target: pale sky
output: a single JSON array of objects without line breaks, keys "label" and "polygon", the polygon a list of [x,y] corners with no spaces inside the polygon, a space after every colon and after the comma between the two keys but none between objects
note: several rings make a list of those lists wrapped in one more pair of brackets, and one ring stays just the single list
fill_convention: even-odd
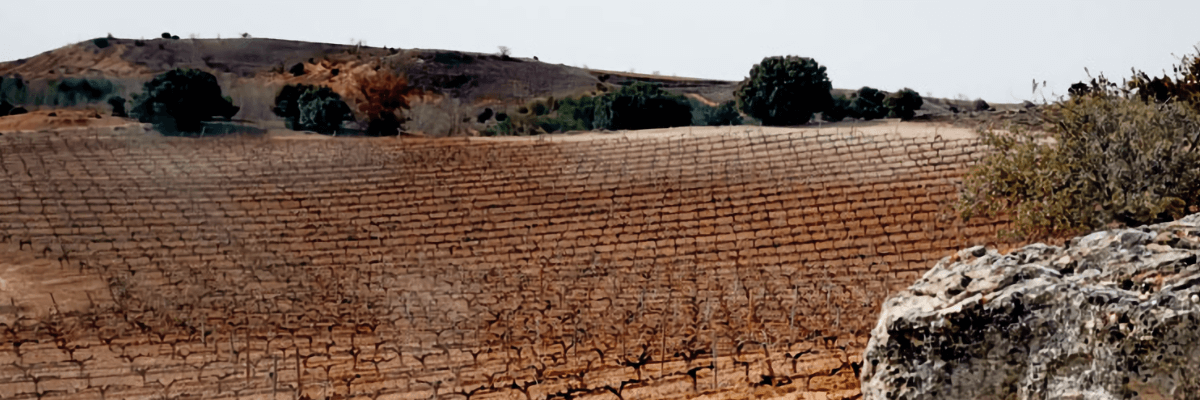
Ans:
[{"label": "pale sky", "polygon": [[1042,99],[1031,94],[1033,79],[1049,83],[1048,92],[1063,94],[1071,83],[1088,78],[1083,68],[1121,80],[1134,67],[1153,74],[1166,69],[1200,43],[1200,1],[764,1],[650,0],[570,1],[453,1],[243,0],[175,1],[32,1],[5,1],[0,8],[0,60],[13,60],[110,33],[121,38],[157,38],[164,30],[184,38],[194,34],[202,38],[233,37],[243,32],[260,37],[346,44],[361,40],[370,46],[455,50],[494,53],[500,45],[511,47],[514,57],[538,56],[541,61],[593,68],[740,81],[763,56],[792,55],[811,57],[826,67],[834,87],[852,89],[866,85],[889,91],[909,87],[927,96],[976,98],[1005,103]]}]

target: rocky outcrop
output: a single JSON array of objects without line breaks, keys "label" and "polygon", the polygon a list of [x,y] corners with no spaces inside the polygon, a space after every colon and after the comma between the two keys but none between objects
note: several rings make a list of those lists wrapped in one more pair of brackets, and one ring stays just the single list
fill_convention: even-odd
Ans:
[{"label": "rocky outcrop", "polygon": [[1173,222],[1139,228],[1097,232],[1071,240],[1064,248],[1035,243],[1005,255],[980,247],[969,248],[943,260],[906,290],[886,301],[864,355],[862,386],[864,399],[1200,399],[1200,277],[1200,214]]}]

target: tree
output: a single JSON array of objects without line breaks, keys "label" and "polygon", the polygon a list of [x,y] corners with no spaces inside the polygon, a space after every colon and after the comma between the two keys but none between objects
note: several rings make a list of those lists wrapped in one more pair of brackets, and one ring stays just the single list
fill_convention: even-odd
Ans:
[{"label": "tree", "polygon": [[822,120],[830,122],[837,122],[842,120],[850,114],[851,102],[849,99],[844,96],[840,95],[833,98],[833,101],[830,107],[826,110],[822,112]]},{"label": "tree", "polygon": [[275,114],[285,118],[290,129],[310,130],[322,133],[334,133],[340,128],[343,121],[352,119],[352,114],[348,105],[342,100],[341,96],[328,87],[318,87],[310,85],[299,84],[285,86],[276,97],[276,105],[272,110]]},{"label": "tree", "polygon": [[407,97],[418,93],[417,89],[409,86],[405,77],[381,70],[375,74],[361,77],[357,79],[358,93],[363,98],[356,106],[360,113],[366,118],[367,135],[378,136],[388,136],[397,135],[404,120],[401,112],[410,108]]},{"label": "tree", "polygon": [[691,105],[684,97],[671,94],[661,88],[661,84],[641,82],[637,82],[632,85],[623,87],[616,92],[604,95],[596,106],[596,116],[593,122],[596,127],[615,130],[651,129],[691,125]]},{"label": "tree", "polygon": [[923,100],[917,92],[907,88],[905,88],[897,92],[889,95],[884,99],[884,104],[888,111],[888,118],[899,118],[902,120],[910,120],[914,118],[916,110],[920,108],[923,104]]},{"label": "tree", "polygon": [[340,128],[343,121],[352,119],[351,111],[348,105],[343,101],[339,95],[326,86],[317,89],[307,91],[299,97],[299,127],[323,133],[334,133]]},{"label": "tree", "polygon": [[887,114],[887,109],[884,105],[886,94],[876,89],[870,87],[864,86],[855,93],[853,101],[850,108],[849,116],[866,120],[870,120],[884,118]]},{"label": "tree", "polygon": [[106,101],[112,108],[112,116],[117,117],[128,117],[125,106],[126,100],[119,96],[115,96],[110,98]]},{"label": "tree", "polygon": [[216,79],[212,74],[198,70],[180,68],[159,75],[143,85],[143,93],[134,96],[134,105],[130,114],[140,121],[154,123],[165,131],[195,132],[201,130],[203,121],[209,121],[216,117],[229,119],[241,109],[233,105],[231,99],[222,96],[221,89]]},{"label": "tree", "polygon": [[751,69],[749,79],[738,87],[735,93],[740,109],[748,115],[761,121],[766,125],[795,125],[807,123],[814,113],[826,110],[832,105],[831,84],[826,74],[826,69],[811,58],[792,56],[782,57],[777,56],[765,58]]},{"label": "tree", "polygon": [[719,126],[742,125],[744,121],[742,117],[737,110],[736,101],[728,101],[720,104],[716,107],[711,107],[697,101],[692,103],[693,113],[693,124],[703,126]]}]

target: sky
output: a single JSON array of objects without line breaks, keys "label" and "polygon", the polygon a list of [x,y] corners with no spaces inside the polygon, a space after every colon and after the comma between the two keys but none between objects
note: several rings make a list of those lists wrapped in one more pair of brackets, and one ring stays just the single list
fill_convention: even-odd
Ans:
[{"label": "sky", "polygon": [[[551,0],[306,1],[208,0],[103,1],[99,0],[54,1],[5,1],[0,19],[0,61],[22,59],[72,43],[110,34],[120,38],[155,38],[165,31],[186,38],[234,37],[244,32],[256,37],[348,44],[358,42],[377,47],[439,49],[492,53],[507,45],[515,57],[538,57],[541,61],[594,68],[726,80],[742,80],[763,57],[786,55],[809,56],[825,67],[835,88],[853,89],[865,86],[891,91],[907,87],[931,97],[981,99],[994,103],[1041,102],[1065,93],[1070,84],[1101,73],[1117,80],[1130,76],[1131,67],[1158,75],[1200,46],[1200,26],[1195,23],[1200,1],[1050,1],[935,1],[607,0],[603,1]],[[1047,84],[1035,93],[1033,81]]]}]

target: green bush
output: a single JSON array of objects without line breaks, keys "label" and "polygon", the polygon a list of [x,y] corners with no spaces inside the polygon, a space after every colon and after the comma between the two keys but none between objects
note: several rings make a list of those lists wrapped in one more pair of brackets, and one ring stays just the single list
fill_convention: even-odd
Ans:
[{"label": "green bush", "polygon": [[834,97],[832,102],[829,108],[822,112],[822,120],[830,122],[837,122],[842,120],[849,116],[852,105],[852,101],[844,96],[839,95]]},{"label": "green bush", "polygon": [[918,93],[908,88],[905,88],[897,92],[890,94],[884,100],[884,105],[888,110],[888,118],[899,118],[902,120],[910,120],[915,117],[915,113],[923,104],[923,100]]},{"label": "green bush", "polygon": [[300,127],[322,133],[336,133],[340,128],[343,121],[352,120],[353,116],[351,110],[338,94],[327,87],[322,87],[316,90],[307,91],[299,97],[299,118],[298,122]]},{"label": "green bush", "polygon": [[559,101],[557,113],[562,123],[562,130],[566,131],[577,130],[591,130],[595,129],[594,121],[596,116],[596,106],[600,103],[597,97],[586,96],[582,96],[578,98],[565,98]]},{"label": "green bush", "polygon": [[1050,106],[1046,118],[1053,124],[1048,137],[1026,133],[983,133],[982,140],[994,151],[969,171],[958,208],[967,219],[976,214],[991,215],[1006,211],[1014,223],[1016,233],[1035,238],[1043,236],[1073,234],[1115,223],[1131,226],[1167,221],[1180,217],[1200,203],[1200,159],[1196,147],[1200,142],[1200,118],[1188,104],[1177,102],[1155,103],[1106,91],[1094,91]]},{"label": "green bush", "polygon": [[831,84],[827,76],[825,67],[820,66],[814,59],[794,56],[782,57],[766,57],[751,69],[749,80],[743,83],[735,92],[740,108],[744,113],[759,120],[765,125],[797,125],[809,122],[814,114],[828,109],[832,103]]},{"label": "green bush", "polygon": [[274,114],[285,119],[289,129],[299,129],[298,122],[300,113],[299,108],[300,107],[299,98],[305,91],[317,89],[314,85],[298,84],[288,84],[282,88],[275,98],[275,106],[271,109]]},{"label": "green bush", "polygon": [[699,126],[718,126],[741,125],[744,123],[743,118],[737,110],[736,101],[730,101],[720,104],[716,108],[695,100],[691,100],[693,120],[692,118],[692,125]]},{"label": "green bush", "polygon": [[155,123],[163,131],[169,133],[174,131],[189,132],[201,131],[203,121],[209,121],[216,117],[229,119],[241,109],[233,105],[229,99],[223,96],[215,76],[209,73],[193,69],[176,69],[159,75],[143,85],[143,93],[134,96],[134,105],[129,113],[140,121]]},{"label": "green bush", "polygon": [[286,119],[289,129],[302,130],[310,130],[322,133],[335,133],[340,129],[342,122],[353,118],[350,107],[342,100],[341,96],[328,87],[320,87],[302,84],[284,86],[276,97],[276,106],[271,110],[277,115]]},{"label": "green bush", "polygon": [[93,44],[99,48],[107,48],[110,44],[108,38],[97,38],[92,40]]},{"label": "green bush", "polygon": [[650,129],[691,125],[691,104],[682,96],[671,94],[662,89],[660,84],[641,82],[636,82],[631,85],[623,87],[615,92],[606,94],[600,97],[596,106],[596,115],[593,121],[594,129],[623,130]]},{"label": "green bush", "polygon": [[[692,125],[693,105],[685,97],[671,94],[665,91],[657,84],[638,82],[614,92],[595,97],[585,96],[574,98],[536,100],[519,107],[516,113],[496,113],[496,119],[498,123],[486,129],[484,133],[491,136],[532,135],[555,132],[578,131],[601,129],[618,130],[649,129]],[[734,106],[728,104],[725,109],[730,112]]]},{"label": "green bush", "polygon": [[541,117],[525,114],[514,114],[508,116],[501,121],[487,128],[483,132],[483,136],[524,136],[544,134],[555,131],[557,127],[553,125],[562,121],[556,119],[558,118]]},{"label": "green bush", "polygon": [[853,96],[853,101],[850,109],[849,116],[866,120],[870,120],[882,118],[886,117],[888,111],[884,104],[886,94],[876,89],[870,87],[864,86],[857,91]]}]

